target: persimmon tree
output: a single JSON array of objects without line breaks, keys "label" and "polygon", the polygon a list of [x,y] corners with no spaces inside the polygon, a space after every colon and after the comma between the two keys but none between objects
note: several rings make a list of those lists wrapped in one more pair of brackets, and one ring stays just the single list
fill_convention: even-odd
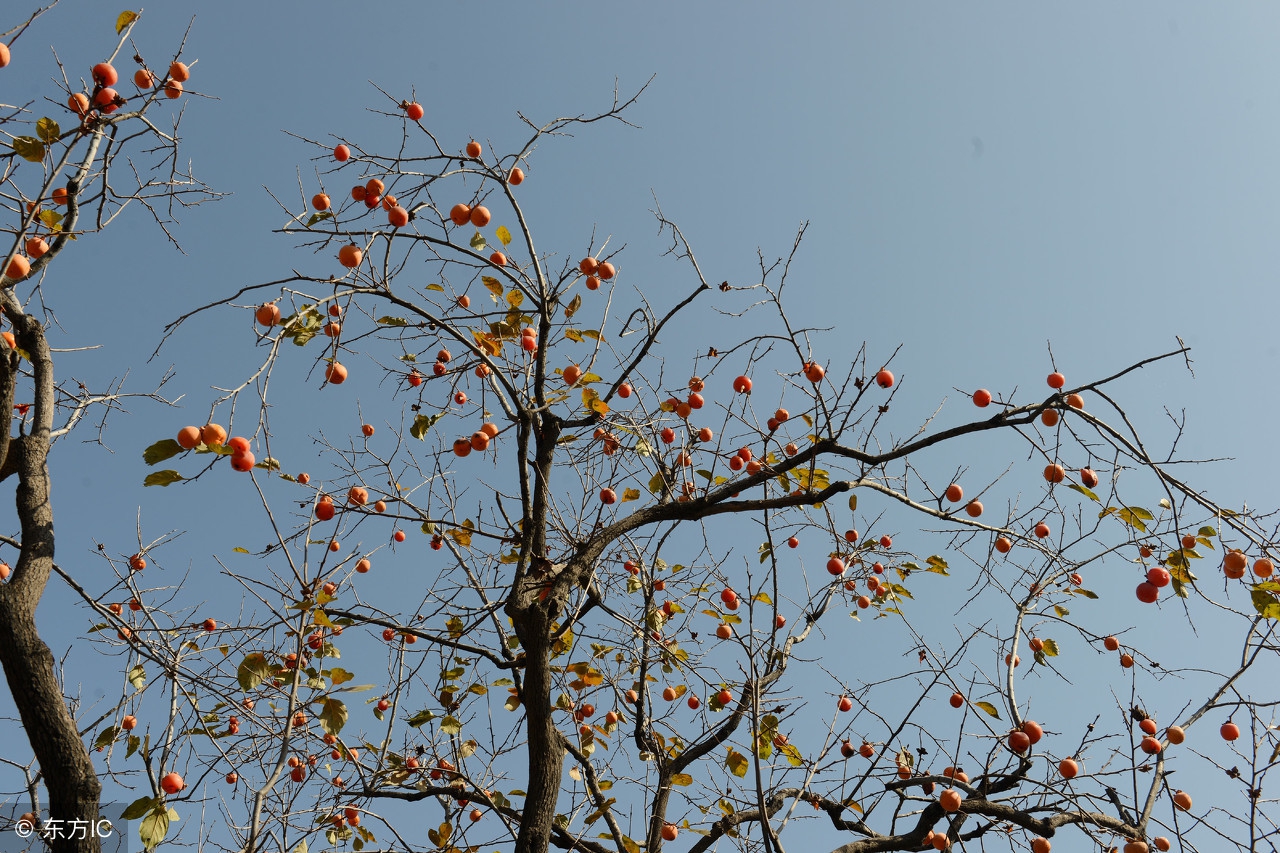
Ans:
[{"label": "persimmon tree", "polygon": [[[298,137],[317,167],[292,201],[276,194],[302,261],[292,274],[243,287],[169,325],[170,334],[201,311],[239,311],[261,366],[210,399],[210,417],[148,447],[149,484],[198,491],[206,477],[237,477],[274,537],[267,547],[218,555],[240,601],[203,622],[147,588],[110,624],[127,631],[128,667],[159,663],[160,675],[121,708],[164,740],[163,769],[217,788],[234,850],[299,849],[305,842],[360,849],[620,851],[715,848],[874,851],[937,849],[1097,849],[1272,849],[1276,810],[1258,791],[1275,762],[1274,690],[1264,673],[1276,664],[1275,533],[1267,516],[1215,502],[1181,474],[1176,435],[1157,448],[1138,432],[1146,417],[1123,403],[1126,385],[1192,364],[1183,345],[1085,382],[1046,360],[1039,392],[973,390],[920,425],[894,417],[911,384],[894,376],[893,355],[850,346],[843,324],[825,332],[802,326],[787,308],[804,228],[777,261],[762,253],[751,281],[723,281],[667,212],[654,212],[666,256],[641,263],[587,226],[577,245],[545,246],[522,198],[539,182],[535,148],[600,122],[624,122],[634,98],[617,97],[605,111],[527,124],[524,140],[502,149],[431,129],[417,100],[386,94],[375,115],[401,134],[389,148],[363,147],[353,127],[333,141]],[[281,388],[301,378],[339,431],[315,435],[320,468],[297,474],[305,437],[273,428]],[[1202,632],[1231,647],[1212,664],[1181,667],[1158,650]],[[1097,598],[1160,608],[1160,633],[1096,616]],[[121,778],[153,767],[119,721],[104,731]],[[1191,800],[1205,767],[1219,767],[1236,801]],[[143,795],[130,810],[149,814],[206,789],[192,784],[185,793]],[[980,445],[1000,448],[999,465],[960,463]],[[929,601],[952,612],[954,625],[921,615]],[[116,591],[89,590],[99,605]]]},{"label": "persimmon tree", "polygon": [[[0,660],[31,751],[25,753],[13,732],[6,740],[5,763],[24,770],[28,807],[20,821],[30,824],[37,814],[63,828],[47,839],[54,850],[98,850],[101,839],[82,828],[97,825],[102,785],[82,731],[92,725],[71,701],[75,688],[64,689],[53,653],[37,629],[36,611],[51,579],[78,587],[84,576],[54,563],[55,517],[48,461],[55,445],[75,428],[103,430],[107,416],[135,396],[167,403],[159,388],[145,394],[126,391],[118,380],[96,390],[79,381],[60,380],[55,366],[100,342],[59,339],[53,309],[66,301],[56,262],[63,253],[87,244],[128,207],[144,207],[167,235],[176,210],[214,195],[177,164],[179,98],[187,71],[177,55],[149,66],[131,37],[138,15],[128,11],[118,16],[113,44],[104,41],[104,56],[78,57],[69,67],[53,56],[58,79],[38,102],[0,105],[0,129],[5,139],[0,155],[0,235],[0,303],[6,327],[0,347],[0,410],[13,420],[0,434],[0,479],[16,477],[16,535],[0,537],[5,553],[0,575]],[[47,5],[0,36],[0,75],[13,75],[19,66],[41,61],[35,47]],[[59,648],[79,638],[83,632],[44,621]],[[121,55],[138,69],[132,81],[120,82],[115,65]]]}]

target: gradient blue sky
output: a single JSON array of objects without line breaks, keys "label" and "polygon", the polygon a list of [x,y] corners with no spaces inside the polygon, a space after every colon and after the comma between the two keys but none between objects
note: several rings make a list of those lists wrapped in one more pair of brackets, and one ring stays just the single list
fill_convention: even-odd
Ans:
[{"label": "gradient blue sky", "polygon": [[[620,265],[652,298],[669,299],[691,286],[681,269],[663,260],[652,215],[654,196],[685,231],[712,280],[756,281],[755,254],[784,255],[802,221],[811,223],[789,286],[797,323],[836,329],[824,338],[834,359],[866,342],[875,363],[899,346],[898,429],[910,430],[948,397],[943,423],[970,417],[966,394],[979,386],[1040,396],[1049,366],[1047,342],[1072,384],[1188,342],[1193,348],[1196,378],[1172,363],[1123,382],[1121,396],[1158,445],[1172,434],[1163,408],[1188,417],[1183,454],[1236,460],[1187,475],[1228,504],[1274,505],[1280,462],[1273,450],[1277,239],[1280,222],[1280,7],[1267,3],[907,3],[501,4],[166,2],[147,9],[134,35],[141,51],[161,66],[194,15],[186,55],[195,63],[183,127],[184,150],[198,175],[230,198],[186,212],[177,231],[186,255],[170,248],[137,210],[61,259],[44,285],[67,336],[58,345],[104,344],[102,354],[60,361],[62,373],[100,382],[131,367],[130,387],[142,391],[173,362],[185,408],[175,412],[141,402],[110,423],[104,449],[64,442],[55,465],[60,560],[95,572],[94,542],[130,554],[140,507],[146,540],[170,530],[186,531],[168,559],[215,602],[220,592],[210,557],[236,543],[244,482],[216,476],[192,488],[142,489],[141,448],[207,415],[211,386],[238,383],[255,362],[247,315],[226,310],[195,321],[151,363],[164,320],[242,286],[333,266],[270,232],[286,221],[263,187],[298,205],[300,179],[308,198],[331,163],[282,131],[320,139],[336,134],[375,148],[396,138],[396,127],[365,110],[390,108],[370,80],[399,99],[415,93],[447,149],[476,136],[492,150],[516,150],[527,136],[516,110],[536,121],[598,110],[657,75],[628,117],[643,129],[603,124],[539,147],[521,193],[543,245],[577,258],[593,227],[628,245]],[[52,96],[50,44],[74,72],[83,73],[113,45],[114,6],[65,0],[13,46],[14,64],[0,72],[0,102]],[[323,427],[316,379],[278,398],[275,426],[295,441],[285,468],[303,470],[316,457],[306,436]],[[938,458],[942,468],[995,460],[1001,448],[983,448],[978,459]],[[671,334],[691,337],[688,355],[706,347],[692,324]],[[85,694],[116,689],[87,676]]]}]

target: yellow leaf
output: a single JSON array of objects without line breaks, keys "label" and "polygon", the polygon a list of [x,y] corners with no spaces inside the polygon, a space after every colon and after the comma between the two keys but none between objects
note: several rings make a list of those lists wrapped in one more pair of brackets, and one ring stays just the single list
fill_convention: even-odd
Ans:
[{"label": "yellow leaf", "polygon": [[496,229],[495,234],[504,247],[509,245],[512,241],[512,236],[510,231],[504,226],[500,226]]},{"label": "yellow leaf", "polygon": [[640,496],[639,490],[634,488],[625,488],[621,499],[623,503],[631,501],[638,500]]},{"label": "yellow leaf", "polygon": [[565,306],[565,310],[564,312],[566,319],[571,319],[580,307],[582,303],[582,299],[580,294],[575,294],[575,295],[569,304]]},{"label": "yellow leaf", "polygon": [[426,285],[425,289],[429,291],[440,292],[444,292],[444,288],[441,284],[437,283],[431,283]]},{"label": "yellow leaf", "polygon": [[493,301],[496,303],[503,294],[504,290],[503,286],[496,278],[489,276],[482,276],[482,282],[492,295]]},{"label": "yellow leaf", "polygon": [[116,22],[116,31],[118,35],[128,26],[138,19],[138,13],[126,10],[120,13]]},{"label": "yellow leaf", "polygon": [[517,289],[513,289],[507,293],[506,300],[512,308],[519,308],[523,301],[524,297],[523,292]]},{"label": "yellow leaf", "polygon": [[730,747],[728,756],[726,760],[726,768],[735,776],[741,778],[745,777],[749,767],[749,761],[745,756]]}]

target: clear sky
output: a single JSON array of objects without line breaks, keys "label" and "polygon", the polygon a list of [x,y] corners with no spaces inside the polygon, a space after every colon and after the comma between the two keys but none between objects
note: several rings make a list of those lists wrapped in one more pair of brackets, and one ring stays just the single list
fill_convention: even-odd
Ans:
[{"label": "clear sky", "polygon": [[[95,387],[128,370],[132,390],[148,390],[172,363],[178,374],[164,391],[185,396],[179,411],[140,401],[109,422],[102,448],[73,438],[59,446],[54,471],[60,562],[87,573],[106,571],[92,552],[132,553],[140,514],[144,540],[181,530],[166,559],[174,582],[189,568],[192,588],[225,601],[212,556],[263,530],[240,516],[246,485],[226,474],[186,487],[142,490],[142,448],[206,417],[216,387],[242,382],[256,359],[248,311],[221,310],[192,322],[151,361],[165,321],[244,286],[332,265],[272,232],[286,221],[267,189],[294,206],[315,191],[332,163],[283,131],[322,140],[334,135],[385,148],[398,133],[377,111],[414,92],[447,149],[475,137],[495,151],[516,150],[528,135],[516,111],[535,121],[595,111],[653,81],[628,116],[640,129],[609,123],[543,144],[531,159],[522,198],[544,246],[575,258],[594,230],[628,246],[619,263],[654,301],[669,301],[692,286],[684,271],[664,259],[651,211],[655,198],[689,238],[710,278],[746,284],[758,279],[755,257],[786,254],[802,221],[810,223],[789,287],[797,324],[834,329],[820,339],[836,362],[866,341],[875,364],[903,345],[893,365],[903,383],[894,429],[910,432],[946,398],[941,423],[971,417],[967,394],[977,387],[1042,395],[1052,352],[1071,383],[1096,378],[1185,341],[1193,347],[1195,377],[1173,362],[1143,372],[1117,389],[1139,425],[1166,444],[1185,409],[1184,456],[1234,459],[1185,474],[1228,505],[1273,506],[1280,461],[1273,449],[1276,289],[1280,218],[1280,7],[1269,3],[1085,2],[1062,5],[998,3],[499,3],[165,2],[147,9],[134,35],[139,49],[161,67],[191,22],[185,57],[195,61],[182,126],[184,151],[198,176],[230,197],[183,213],[177,253],[137,210],[60,259],[44,286],[64,331],[57,346],[103,345],[103,350],[59,361],[60,370]],[[0,71],[0,103],[55,96],[50,47],[79,76],[113,46],[115,7],[65,0],[13,46],[13,64]],[[289,471],[316,464],[310,435],[345,428],[326,406],[354,411],[358,390],[324,400],[303,356],[277,389],[275,425],[292,443],[277,451]],[[995,474],[1008,446],[935,460],[941,468],[986,464]],[[87,700],[119,689],[73,661]],[[1131,620],[1127,579],[1098,605]],[[697,323],[674,328],[667,343],[705,350]],[[68,598],[52,588],[44,624]],[[10,2],[0,21],[5,30],[22,10]],[[328,188],[340,194],[350,182],[343,174]]]}]

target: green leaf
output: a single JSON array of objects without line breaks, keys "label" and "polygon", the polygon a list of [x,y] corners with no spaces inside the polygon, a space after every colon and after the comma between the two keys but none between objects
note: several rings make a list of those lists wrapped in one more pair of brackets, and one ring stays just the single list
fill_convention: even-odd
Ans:
[{"label": "green leaf", "polygon": [[436,715],[430,710],[422,710],[409,718],[407,722],[412,727],[420,727],[430,721],[435,719]]},{"label": "green leaf", "polygon": [[176,471],[171,469],[166,469],[149,474],[144,480],[144,486],[160,486],[164,487],[184,479],[182,475]]},{"label": "green leaf", "polygon": [[60,128],[58,124],[53,118],[43,117],[37,121],[36,126],[37,134],[40,139],[47,144],[51,144],[57,141],[60,135]]},{"label": "green leaf", "polygon": [[309,228],[322,221],[328,219],[333,218],[334,214],[330,211],[320,211],[312,214],[305,223],[305,227]]},{"label": "green leaf", "polygon": [[484,236],[479,231],[478,230],[469,242],[470,247],[475,251],[479,252],[487,246],[487,242]]},{"label": "green leaf", "polygon": [[1280,601],[1272,594],[1262,589],[1254,588],[1251,592],[1251,599],[1257,613],[1264,618],[1271,619],[1280,619]]},{"label": "green leaf", "polygon": [[1055,641],[1051,639],[1044,639],[1042,651],[1048,657],[1058,656],[1059,653],[1059,649]]},{"label": "green leaf", "polygon": [[166,460],[185,451],[174,439],[164,439],[153,444],[145,449],[143,455],[145,463],[150,466]]},{"label": "green leaf", "polygon": [[927,571],[930,572],[948,576],[947,570],[948,566],[947,562],[940,556],[934,555],[929,557],[926,561],[928,565]]},{"label": "green leaf", "polygon": [[124,29],[138,19],[138,13],[127,10],[120,13],[117,18],[115,26],[117,35],[122,33]]},{"label": "green leaf", "polygon": [[159,805],[160,801],[158,799],[150,797],[142,797],[129,804],[121,815],[120,819],[130,821],[139,819],[149,811]]},{"label": "green leaf", "polygon": [[974,706],[982,710],[995,719],[1000,719],[999,713],[996,707],[992,703],[984,701],[979,701],[972,703]]},{"label": "green leaf", "polygon": [[1214,527],[1205,525],[1198,530],[1198,537],[1214,537],[1218,535],[1216,530]]},{"label": "green leaf", "polygon": [[325,699],[319,718],[321,728],[327,734],[338,735],[348,720],[348,711],[344,703],[340,700],[330,697]]},{"label": "green leaf", "polygon": [[504,226],[500,226],[496,229],[495,234],[504,247],[509,246],[513,239],[510,231]]},{"label": "green leaf", "polygon": [[661,493],[663,491],[665,482],[660,471],[652,476],[648,484],[648,488],[651,493],[656,495]]},{"label": "green leaf", "polygon": [[131,668],[127,675],[128,680],[135,690],[141,691],[146,684],[146,677],[144,668],[140,663]]},{"label": "green leaf", "polygon": [[446,734],[453,736],[460,734],[462,726],[461,722],[450,715],[442,719],[439,725],[441,731]]},{"label": "green leaf", "polygon": [[262,652],[255,652],[246,656],[237,669],[237,678],[243,692],[250,692],[255,689],[272,674],[272,667]]},{"label": "green leaf", "polygon": [[444,416],[443,412],[433,415],[417,415],[410,429],[410,434],[414,437],[420,440],[424,440],[430,429]]},{"label": "green leaf", "polygon": [[100,732],[93,745],[93,748],[103,748],[113,743],[119,731],[118,727],[111,726]]},{"label": "green leaf", "polygon": [[20,136],[13,139],[12,146],[17,154],[29,162],[39,163],[45,158],[46,146],[37,138],[26,136]]},{"label": "green leaf", "polygon": [[1116,511],[1117,517],[1123,522],[1141,532],[1145,532],[1147,528],[1144,521],[1154,518],[1151,513],[1139,507],[1123,507]]},{"label": "green leaf", "polygon": [[1095,502],[1101,502],[1099,497],[1090,489],[1081,485],[1073,483],[1067,483],[1068,487],[1088,497]]},{"label": "green leaf", "polygon": [[64,218],[62,214],[55,210],[50,209],[41,211],[39,216],[40,220],[44,225],[52,230],[61,230],[60,226]]},{"label": "green leaf", "polygon": [[726,760],[726,768],[735,776],[741,778],[745,777],[749,767],[749,761],[745,756],[734,749],[730,746],[728,756]]},{"label": "green leaf", "polygon": [[139,835],[146,850],[153,850],[162,842],[167,834],[170,821],[168,810],[159,805],[143,818],[139,826]]}]

